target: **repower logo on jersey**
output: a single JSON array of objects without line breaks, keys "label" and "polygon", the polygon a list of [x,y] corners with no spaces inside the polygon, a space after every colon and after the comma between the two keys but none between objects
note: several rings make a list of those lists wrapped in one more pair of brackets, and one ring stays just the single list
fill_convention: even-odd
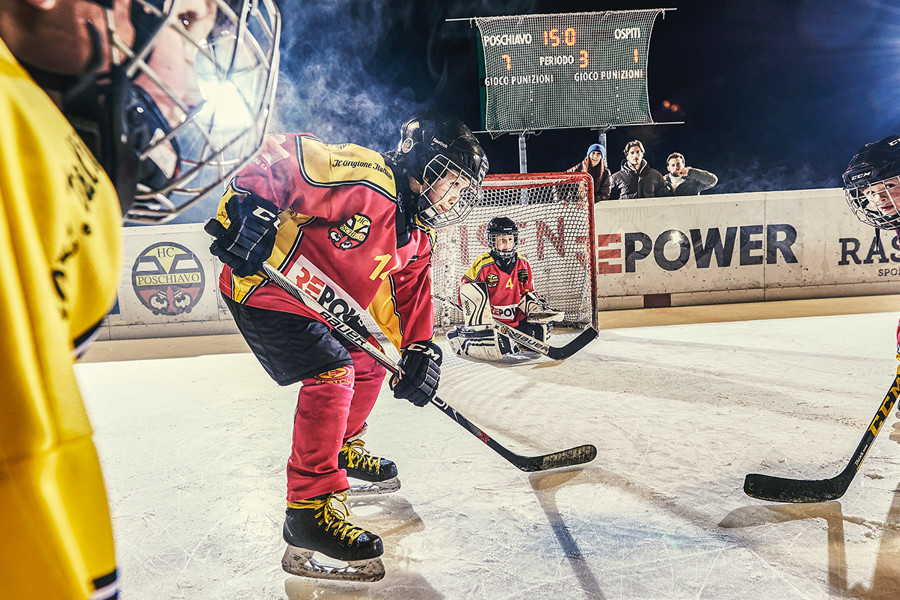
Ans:
[{"label": "repower logo on jersey", "polygon": [[356,326],[360,323],[361,315],[366,311],[345,291],[302,255],[286,274],[299,288],[312,297],[328,311],[349,325]]},{"label": "repower logo on jersey", "polygon": [[360,213],[356,213],[344,223],[339,226],[330,228],[328,234],[330,240],[335,247],[341,250],[347,250],[359,247],[367,238],[369,234],[372,219]]},{"label": "repower logo on jersey", "polygon": [[517,314],[518,304],[513,305],[492,305],[491,310],[492,316],[496,319],[504,321],[510,321],[514,320]]},{"label": "repower logo on jersey", "polygon": [[710,228],[705,231],[698,229],[691,229],[686,232],[675,229],[666,230],[653,237],[646,232],[602,233],[597,236],[598,273],[603,274],[636,272],[639,265],[649,266],[653,264],[666,271],[676,271],[692,263],[697,269],[768,264],[776,264],[780,258],[787,263],[798,263],[793,247],[798,237],[797,229],[789,224],[769,224],[765,225],[745,225]]},{"label": "repower logo on jersey", "polygon": [[160,242],[147,247],[137,257],[133,265],[131,278],[132,286],[141,303],[156,315],[177,315],[190,312],[200,299],[204,290],[205,276],[201,263],[193,252],[180,244],[169,242]]}]

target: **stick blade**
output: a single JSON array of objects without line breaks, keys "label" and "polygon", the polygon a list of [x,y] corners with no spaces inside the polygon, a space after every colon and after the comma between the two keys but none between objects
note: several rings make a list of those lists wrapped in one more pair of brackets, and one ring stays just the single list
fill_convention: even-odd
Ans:
[{"label": "stick blade", "polygon": [[802,480],[777,477],[760,474],[749,474],[745,477],[744,492],[751,497],[769,501],[791,503],[809,503],[829,501],[839,498],[846,492],[849,482],[841,475],[834,478],[818,480]]},{"label": "stick blade", "polygon": [[594,329],[589,327],[583,331],[571,341],[565,345],[558,347],[550,346],[547,353],[550,358],[556,360],[564,360],[570,357],[583,348],[589,343],[598,337],[599,333]]},{"label": "stick blade", "polygon": [[590,444],[580,446],[569,449],[540,456],[526,457],[519,457],[511,462],[521,470],[527,472],[534,472],[566,467],[582,464],[592,461],[597,456],[597,451],[596,447]]}]

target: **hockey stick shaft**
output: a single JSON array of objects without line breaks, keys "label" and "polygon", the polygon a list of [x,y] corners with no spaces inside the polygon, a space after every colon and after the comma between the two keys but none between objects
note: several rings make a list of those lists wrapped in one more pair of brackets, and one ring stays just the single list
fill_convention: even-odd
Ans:
[{"label": "hockey stick shaft", "polygon": [[[579,335],[563,346],[552,346],[508,325],[492,321],[490,325],[492,329],[508,337],[521,346],[549,357],[555,360],[565,360],[580,350],[590,342],[597,338],[599,334],[596,330],[590,327],[582,331]],[[435,294],[435,298],[462,311],[461,305]]]},{"label": "hockey stick shaft", "polygon": [[[430,402],[447,415],[520,470],[530,472],[577,465],[589,462],[595,458],[597,450],[593,445],[584,445],[540,456],[525,456],[514,453],[503,446],[444,401],[435,395]],[[394,376],[400,376],[400,369],[390,358],[361,334],[325,308],[314,298],[279,271],[267,263],[263,263],[263,269],[270,280],[323,317],[330,326],[351,343],[358,347],[384,367]]]},{"label": "hockey stick shaft", "polygon": [[900,390],[900,367],[897,376],[874,416],[849,462],[842,472],[833,478],[818,480],[804,480],[776,477],[759,474],[748,474],[745,479],[744,488],[745,493],[752,497],[771,501],[796,503],[807,502],[821,502],[839,498],[846,492],[883,425],[897,401]]}]

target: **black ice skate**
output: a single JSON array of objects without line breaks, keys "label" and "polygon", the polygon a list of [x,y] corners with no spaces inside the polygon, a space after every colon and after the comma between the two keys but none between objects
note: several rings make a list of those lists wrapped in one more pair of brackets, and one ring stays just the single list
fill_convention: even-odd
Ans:
[{"label": "black ice skate", "polygon": [[395,463],[388,459],[373,456],[364,447],[364,442],[359,438],[349,440],[343,445],[338,456],[338,467],[346,470],[348,478],[359,480],[366,483],[352,483],[349,492],[352,496],[368,494],[380,494],[394,492],[400,488],[400,482],[398,478],[398,471]]},{"label": "black ice skate", "polygon": [[[350,523],[345,519],[349,511],[345,503],[346,495],[331,493],[302,501],[288,503],[283,531],[283,536],[288,545],[282,560],[282,568],[289,573],[307,577],[366,582],[381,581],[385,572],[382,560],[383,548],[381,539],[376,535]],[[334,566],[321,563],[313,558],[315,551],[330,558],[347,563],[346,566]],[[332,505],[333,500],[340,504],[344,511]]]}]

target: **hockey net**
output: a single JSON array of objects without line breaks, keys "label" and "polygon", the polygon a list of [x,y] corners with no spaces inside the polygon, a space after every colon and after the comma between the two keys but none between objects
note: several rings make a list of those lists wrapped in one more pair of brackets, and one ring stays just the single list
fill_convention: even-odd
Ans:
[{"label": "hockey net", "polygon": [[462,312],[438,297],[456,301],[461,278],[477,257],[489,251],[486,233],[487,224],[494,217],[505,216],[516,222],[519,228],[518,250],[531,264],[537,296],[546,300],[548,307],[566,314],[562,326],[583,327],[597,324],[595,292],[596,257],[594,235],[592,178],[584,173],[488,174],[483,185],[484,198],[461,224],[436,230],[436,241],[433,253],[433,282],[435,327],[443,331],[462,323]]}]

